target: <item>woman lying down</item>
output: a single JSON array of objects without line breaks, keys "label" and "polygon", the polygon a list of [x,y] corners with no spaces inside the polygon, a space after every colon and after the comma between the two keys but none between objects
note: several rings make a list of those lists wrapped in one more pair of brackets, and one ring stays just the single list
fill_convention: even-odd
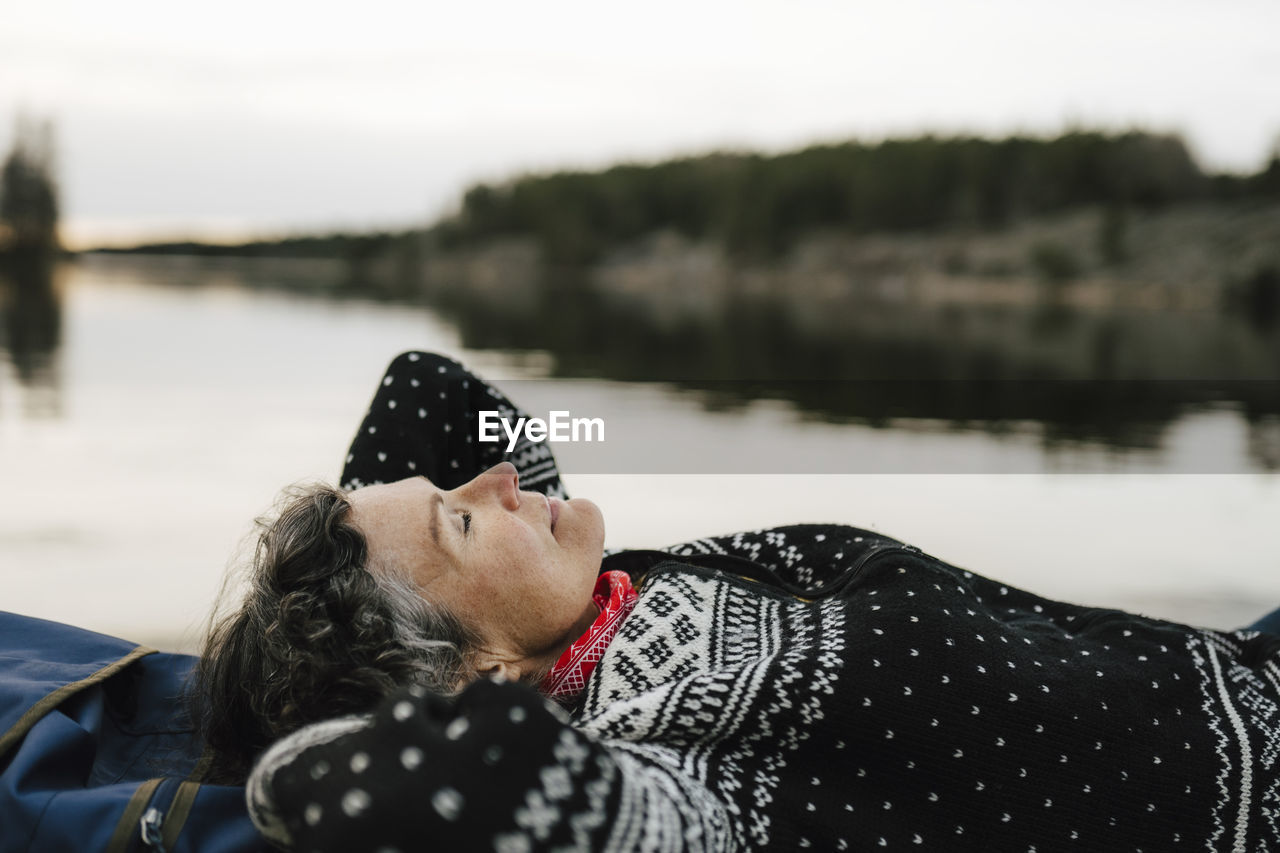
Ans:
[{"label": "woman lying down", "polygon": [[295,495],[262,530],[249,597],[211,633],[199,676],[212,761],[206,780],[247,783],[251,814],[266,838],[304,851],[764,850],[1242,850],[1280,849],[1280,614],[1229,634],[1119,612],[1055,602],[961,570],[895,540],[856,528],[816,523],[713,537],[655,552],[603,553],[604,523],[594,503],[567,499],[546,444],[505,447],[472,441],[477,410],[517,411],[503,396],[447,358],[410,352],[392,362],[348,456],[341,489],[317,486]]}]

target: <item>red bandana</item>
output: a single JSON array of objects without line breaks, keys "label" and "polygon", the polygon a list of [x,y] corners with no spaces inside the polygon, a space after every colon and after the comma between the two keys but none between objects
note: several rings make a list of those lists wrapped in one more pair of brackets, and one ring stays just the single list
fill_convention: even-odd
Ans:
[{"label": "red bandana", "polygon": [[609,571],[600,575],[593,594],[593,601],[600,609],[600,613],[586,632],[565,650],[541,683],[540,690],[552,699],[564,702],[572,700],[583,690],[590,675],[638,599],[638,594],[633,588],[628,574],[621,571]]}]

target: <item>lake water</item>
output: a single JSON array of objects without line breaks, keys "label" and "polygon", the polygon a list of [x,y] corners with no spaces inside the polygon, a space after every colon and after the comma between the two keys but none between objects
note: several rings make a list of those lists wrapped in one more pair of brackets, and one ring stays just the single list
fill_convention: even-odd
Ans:
[{"label": "lake water", "polygon": [[807,392],[716,376],[726,383],[643,381],[645,351],[625,380],[591,368],[590,353],[494,345],[473,333],[477,320],[423,306],[328,298],[270,288],[231,267],[200,271],[164,264],[93,260],[59,269],[45,294],[6,294],[0,392],[0,608],[74,623],[169,648],[191,648],[255,515],[268,509],[283,484],[334,477],[386,361],[404,349],[442,350],[495,381],[534,414],[560,408],[605,417],[611,431],[604,446],[562,445],[557,450],[570,492],[595,499],[605,513],[609,546],[656,546],[713,533],[802,521],[846,522],[898,536],[956,564],[1044,594],[1219,627],[1234,627],[1280,604],[1280,487],[1274,412],[1251,399],[1200,398],[1182,409],[1161,400],[1154,428],[1123,431],[1136,441],[1057,427],[1018,410],[995,426],[969,411],[962,419],[906,405],[873,415],[808,404]]}]

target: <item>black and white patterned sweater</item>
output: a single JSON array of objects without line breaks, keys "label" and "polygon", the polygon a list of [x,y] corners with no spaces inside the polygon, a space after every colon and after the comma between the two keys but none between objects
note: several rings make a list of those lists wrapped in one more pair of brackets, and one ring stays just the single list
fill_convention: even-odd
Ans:
[{"label": "black and white patterned sweater", "polygon": [[258,766],[249,787],[250,806],[263,832],[303,850],[659,850],[663,851],[924,849],[949,851],[1280,850],[1280,637],[1207,631],[1124,613],[1050,601],[962,570],[871,532],[833,525],[802,525],[701,540],[671,550],[671,559],[624,553],[606,559],[605,568],[628,568],[642,577],[639,603],[590,680],[572,720],[523,686],[481,681],[453,702],[408,689],[392,697],[373,716],[348,718],[302,730],[275,747]]}]

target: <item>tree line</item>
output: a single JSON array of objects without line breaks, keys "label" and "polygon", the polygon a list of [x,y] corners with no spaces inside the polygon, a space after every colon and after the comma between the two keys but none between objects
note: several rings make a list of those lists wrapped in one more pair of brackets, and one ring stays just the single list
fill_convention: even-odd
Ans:
[{"label": "tree line", "polygon": [[1207,200],[1280,199],[1280,152],[1254,175],[1206,174],[1178,135],[1143,132],[1074,131],[1050,139],[1017,135],[1001,139],[938,136],[820,145],[782,154],[719,152],[649,164],[627,163],[602,170],[523,175],[501,183],[478,183],[465,191],[458,212],[426,228],[359,234],[335,233],[231,245],[190,242],[157,244],[118,251],[148,254],[254,257],[339,258],[357,266],[386,257],[465,248],[508,237],[532,238],[548,263],[566,266],[587,266],[614,250],[662,229],[721,246],[733,259],[768,262],[784,255],[803,234],[826,230],[850,235],[955,228],[997,229],[1019,220],[1088,205],[1102,206],[1112,223],[1123,223],[1129,211]]},{"label": "tree line", "polygon": [[183,255],[205,257],[324,259],[342,259],[356,263],[374,260],[392,249],[401,241],[416,232],[399,231],[356,234],[336,232],[327,234],[299,236],[237,244],[216,244],[187,241],[164,242],[124,248],[101,248],[93,251],[104,253],[150,255]]},{"label": "tree line", "polygon": [[1017,136],[996,140],[972,137],[935,137],[822,145],[774,156],[746,153],[717,153],[647,165],[623,164],[598,172],[565,172],[524,176],[502,184],[477,184],[466,191],[458,214],[436,225],[438,244],[447,249],[505,236],[535,237],[551,263],[590,264],[610,249],[661,229],[673,230],[692,240],[719,242],[734,257],[769,259],[784,254],[800,235],[821,229],[850,233],[925,230],[947,227],[997,228],[1020,219],[1090,204],[1121,208],[1154,208],[1187,201],[1280,195],[1280,158],[1273,158],[1267,169],[1253,176],[1206,175],[1178,136],[1137,131],[1117,134],[1080,131],[1049,139]]}]

